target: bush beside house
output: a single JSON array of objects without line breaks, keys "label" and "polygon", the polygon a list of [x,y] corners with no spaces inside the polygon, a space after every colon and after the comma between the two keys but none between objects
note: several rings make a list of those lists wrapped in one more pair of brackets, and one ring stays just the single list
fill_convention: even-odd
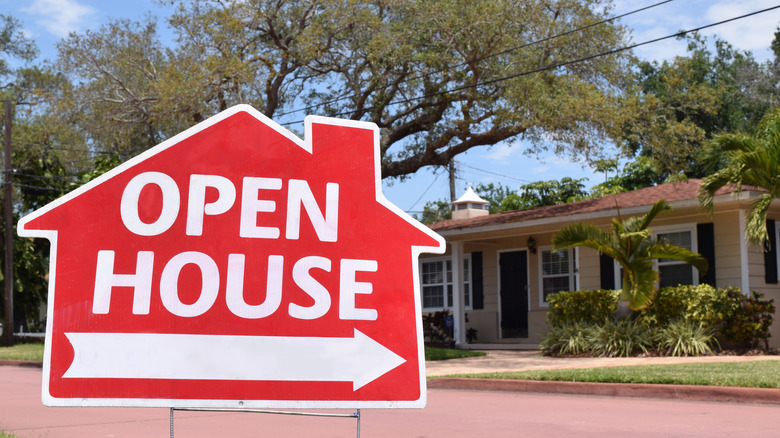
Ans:
[{"label": "bush beside house", "polygon": [[543,354],[588,354],[596,356],[628,356],[641,353],[652,353],[675,356],[708,354],[720,348],[739,349],[768,348],[769,329],[772,323],[775,307],[772,300],[765,300],[758,292],[746,295],[737,289],[717,289],[709,285],[669,287],[660,289],[651,305],[637,313],[629,320],[615,321],[615,312],[620,291],[608,290],[571,291],[550,295],[547,321],[550,330],[541,343]]}]

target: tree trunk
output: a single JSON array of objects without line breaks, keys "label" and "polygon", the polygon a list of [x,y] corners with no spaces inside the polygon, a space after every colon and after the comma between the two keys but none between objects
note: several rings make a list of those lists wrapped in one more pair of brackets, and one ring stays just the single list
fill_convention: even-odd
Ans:
[{"label": "tree trunk", "polygon": [[615,314],[616,320],[619,321],[628,320],[633,318],[636,312],[630,308],[628,300],[619,300]]}]

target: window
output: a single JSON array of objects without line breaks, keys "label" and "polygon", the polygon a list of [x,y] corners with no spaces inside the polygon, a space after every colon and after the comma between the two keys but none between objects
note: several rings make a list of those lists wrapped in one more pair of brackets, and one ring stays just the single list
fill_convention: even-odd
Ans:
[{"label": "window", "polygon": [[[436,259],[428,259],[421,262],[423,310],[432,310],[450,308],[454,308],[452,265],[452,258],[440,258]],[[464,303],[466,308],[471,308],[470,297],[470,285],[471,281],[470,262],[470,255],[464,256],[464,264],[462,269],[464,284],[463,283]]]},{"label": "window", "polygon": [[542,304],[546,304],[548,295],[564,290],[577,290],[576,277],[576,251],[572,249],[556,251],[546,250],[540,250],[540,274],[541,300]]},{"label": "window", "polygon": [[[694,285],[698,283],[698,278],[694,274],[694,267],[682,261],[667,259],[660,259],[656,262],[659,274],[659,287],[664,287],[682,285]],[[694,234],[692,229],[686,229],[684,230],[674,230],[659,232],[655,233],[657,241],[664,241],[695,252],[697,251],[694,244]]]}]

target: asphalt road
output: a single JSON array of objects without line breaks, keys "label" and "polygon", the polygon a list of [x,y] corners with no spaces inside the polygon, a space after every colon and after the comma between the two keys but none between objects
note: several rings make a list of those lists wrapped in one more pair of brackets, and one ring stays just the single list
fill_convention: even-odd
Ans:
[{"label": "asphalt road", "polygon": [[[574,396],[526,393],[432,389],[428,393],[428,406],[421,410],[362,410],[361,436],[365,438],[406,437],[599,437],[682,437],[731,438],[780,436],[777,419],[780,406],[589,396]],[[0,366],[0,430],[28,438],[111,437],[169,437],[169,411],[165,409],[143,408],[47,408],[40,404],[41,369]],[[356,420],[341,418],[321,418],[245,413],[175,412],[175,436],[183,438],[218,437],[356,437]]]}]

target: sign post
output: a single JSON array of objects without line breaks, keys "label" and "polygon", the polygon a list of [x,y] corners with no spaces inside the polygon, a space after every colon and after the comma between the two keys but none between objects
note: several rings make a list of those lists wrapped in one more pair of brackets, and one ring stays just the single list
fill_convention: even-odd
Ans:
[{"label": "sign post", "polygon": [[304,141],[250,107],[241,105],[228,109],[136,157],[19,221],[20,236],[48,238],[52,244],[43,390],[43,403],[55,406],[150,406],[180,408],[412,408],[425,406],[425,375],[417,259],[421,252],[444,252],[444,240],[387,201],[381,193],[378,128],[374,124],[309,116],[306,120]]}]

